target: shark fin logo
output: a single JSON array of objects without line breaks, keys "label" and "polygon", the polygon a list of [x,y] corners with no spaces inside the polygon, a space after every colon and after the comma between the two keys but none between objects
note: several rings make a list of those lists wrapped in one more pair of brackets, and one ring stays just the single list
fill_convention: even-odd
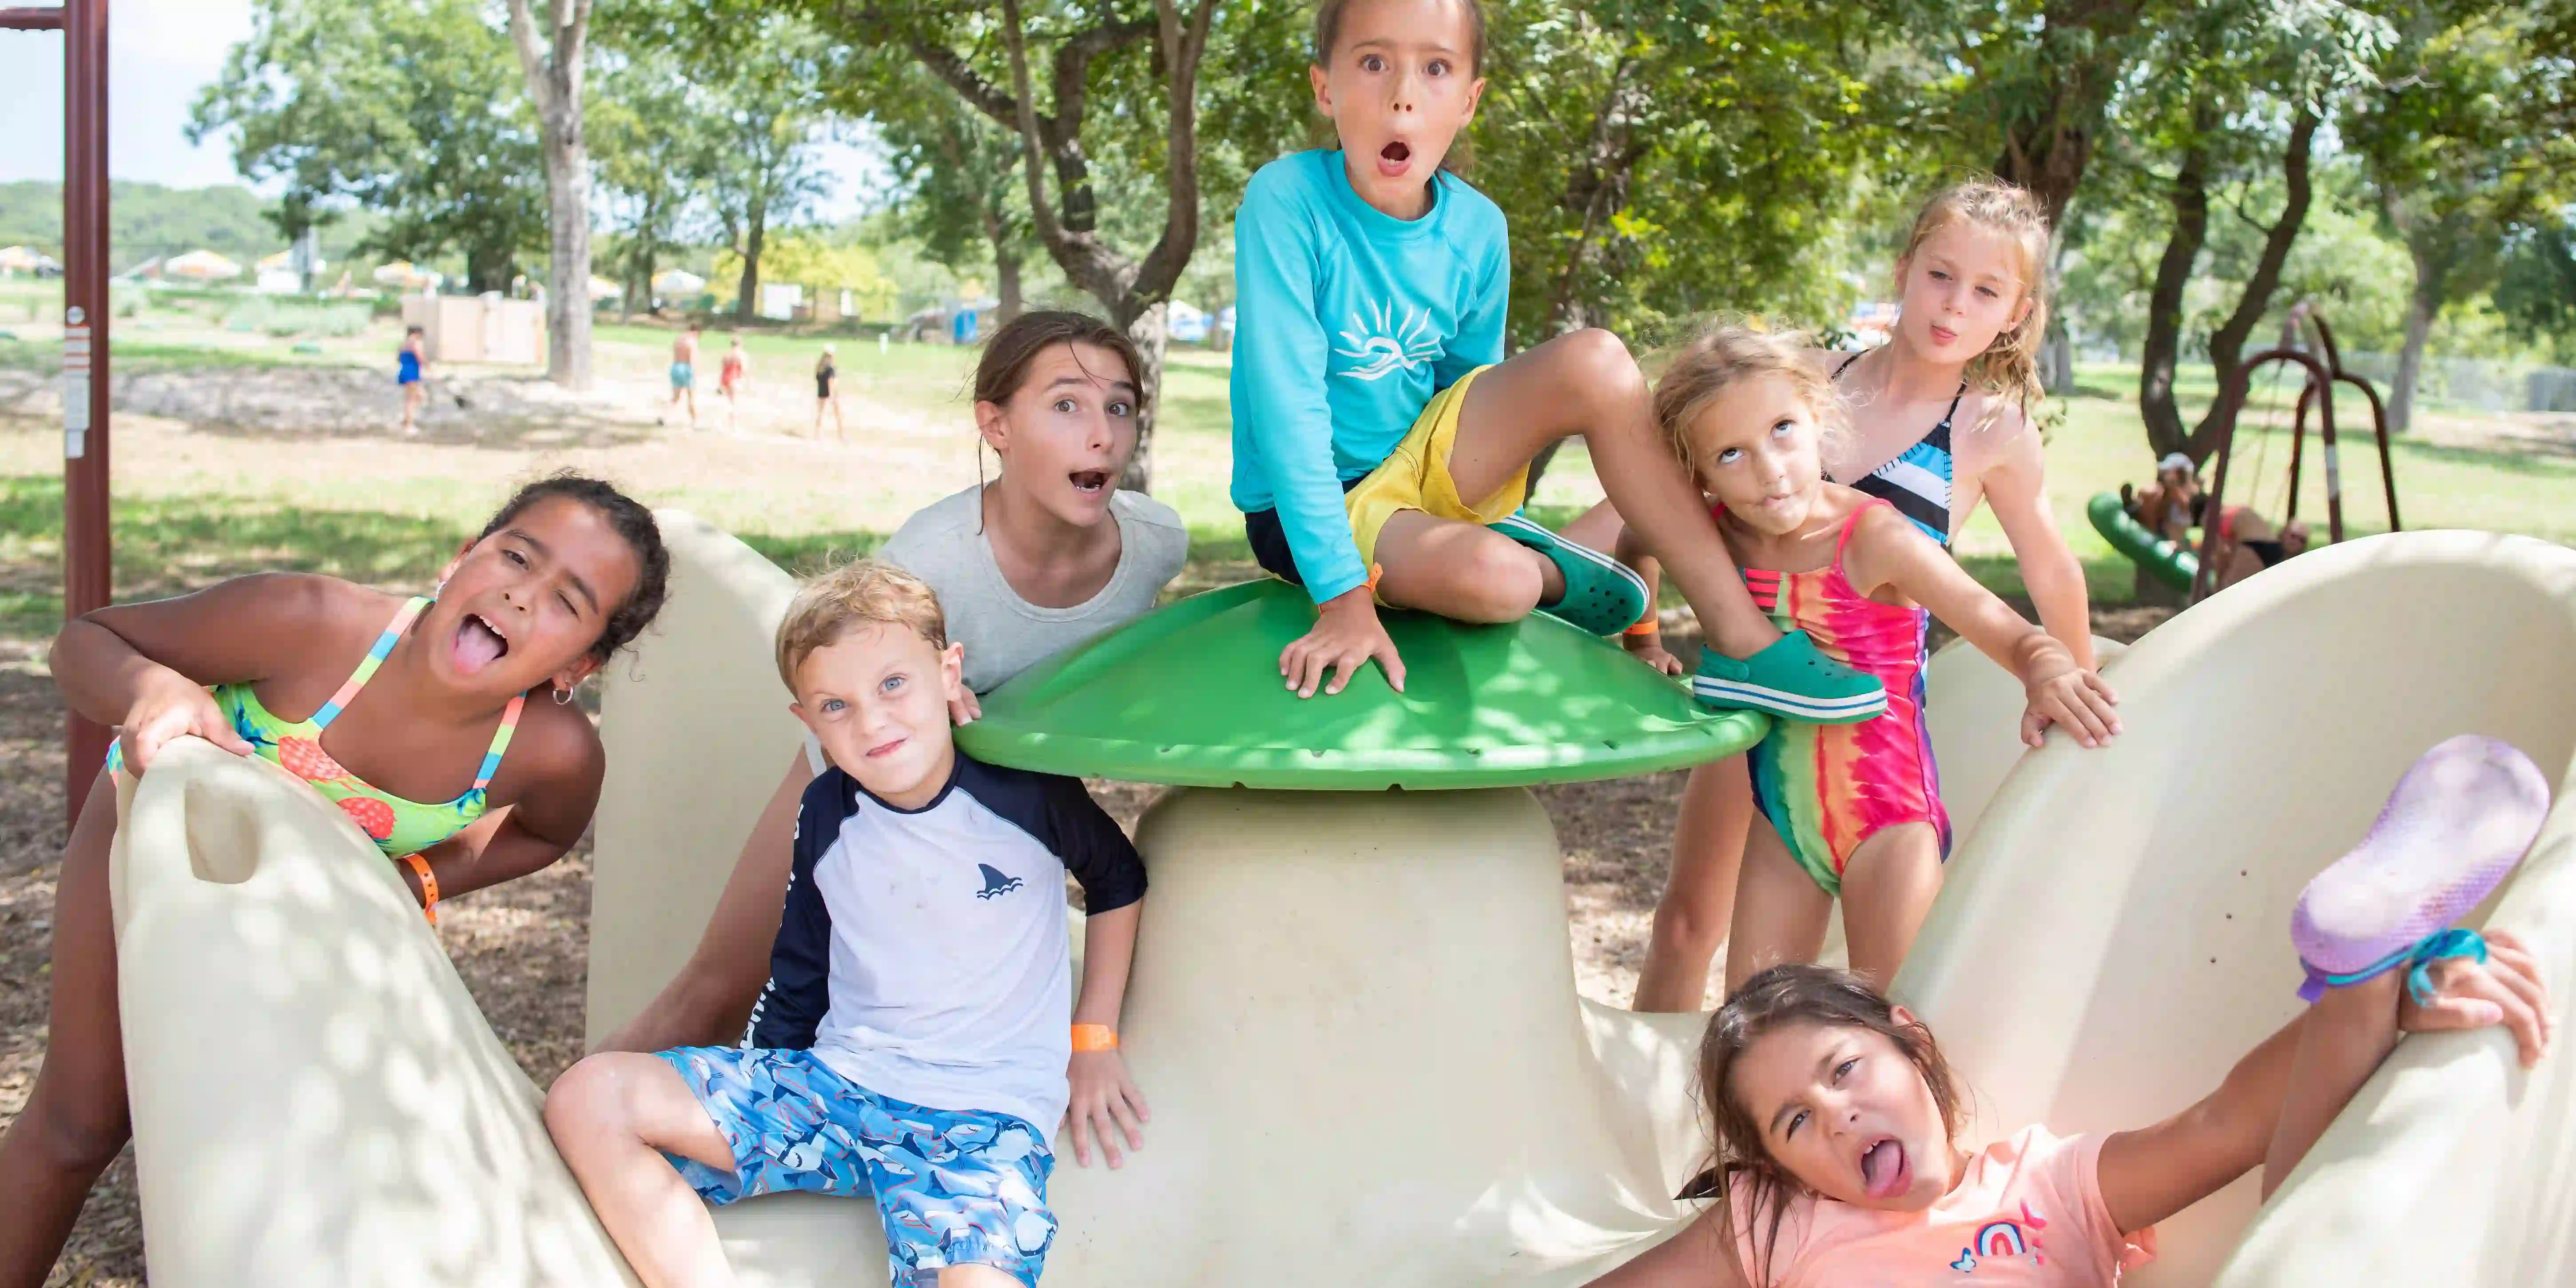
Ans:
[{"label": "shark fin logo", "polygon": [[986,900],[1021,889],[1025,882],[1020,878],[1007,876],[986,863],[978,866],[985,887],[975,895],[979,900]]}]

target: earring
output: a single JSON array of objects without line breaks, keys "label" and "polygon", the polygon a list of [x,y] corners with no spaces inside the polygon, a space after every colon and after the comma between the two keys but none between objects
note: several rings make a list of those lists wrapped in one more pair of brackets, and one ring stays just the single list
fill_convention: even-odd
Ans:
[{"label": "earring", "polygon": [[557,706],[568,705],[572,700],[574,695],[572,690],[565,688],[558,688],[554,690],[553,699]]}]

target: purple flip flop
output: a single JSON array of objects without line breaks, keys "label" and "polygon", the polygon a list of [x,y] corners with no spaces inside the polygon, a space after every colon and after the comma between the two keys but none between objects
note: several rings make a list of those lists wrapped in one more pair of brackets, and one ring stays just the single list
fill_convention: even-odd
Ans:
[{"label": "purple flip flop", "polygon": [[2442,933],[2495,889],[2520,861],[2534,840],[2549,806],[2549,786],[2537,767],[2514,746],[2494,738],[2466,734],[2439,743],[2407,770],[2361,843],[2309,882],[2292,913],[2292,939],[2309,977],[2300,994],[2313,1002],[2326,987],[2356,983],[2416,960],[2439,956],[2484,955],[2484,944],[2470,931],[2446,938]]}]

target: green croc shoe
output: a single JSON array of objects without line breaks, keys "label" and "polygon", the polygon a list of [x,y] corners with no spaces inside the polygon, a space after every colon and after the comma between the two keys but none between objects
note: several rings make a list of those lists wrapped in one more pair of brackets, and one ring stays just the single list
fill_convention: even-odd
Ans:
[{"label": "green croc shoe", "polygon": [[1560,569],[1567,587],[1559,600],[1538,606],[1540,611],[1596,636],[1616,635],[1638,622],[1648,607],[1648,590],[1641,576],[1609,556],[1563,538],[1517,513],[1489,526],[1492,530],[1544,555]]},{"label": "green croc shoe", "polygon": [[1824,724],[1860,723],[1886,711],[1887,696],[1881,681],[1826,657],[1803,631],[1791,630],[1749,659],[1739,661],[1706,647],[1690,688],[1700,702],[1712,708],[1758,710],[1796,721]]}]

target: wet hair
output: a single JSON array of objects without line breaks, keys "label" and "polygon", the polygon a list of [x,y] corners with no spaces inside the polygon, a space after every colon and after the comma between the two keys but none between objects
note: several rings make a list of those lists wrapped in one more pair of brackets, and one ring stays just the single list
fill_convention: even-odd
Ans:
[{"label": "wet hair", "polygon": [[526,484],[503,505],[477,537],[477,543],[501,531],[524,512],[547,500],[561,498],[583,503],[605,518],[638,559],[638,576],[634,590],[610,612],[588,655],[604,663],[633,640],[653,621],[666,600],[670,558],[651,511],[607,482],[566,469]]},{"label": "wet hair", "polygon": [[1692,433],[1703,411],[1730,386],[1757,376],[1775,375],[1789,381],[1818,430],[1821,453],[1843,433],[1847,418],[1828,378],[1802,358],[1802,336],[1768,334],[1740,326],[1722,325],[1703,332],[1680,349],[1653,388],[1653,409],[1669,445],[1696,481],[1704,461]]},{"label": "wet hair", "polygon": [[[1898,1020],[1891,1002],[1861,975],[1814,965],[1785,963],[1765,969],[1746,981],[1712,1017],[1699,1051],[1697,1089],[1714,1145],[1708,1170],[1684,1192],[1689,1197],[1713,1196],[1729,1206],[1730,1228],[1738,1218],[1733,1199],[1742,1192],[1740,1235],[1757,1247],[1756,1265],[1744,1267],[1756,1286],[1769,1283],[1772,1257],[1789,1204],[1803,1186],[1771,1157],[1763,1139],[1763,1129],[1734,1094],[1732,1080],[1738,1061],[1754,1044],[1773,1032],[1800,1025],[1863,1029],[1885,1036],[1921,1074],[1940,1112],[1946,1139],[1956,1139],[1963,1104],[1959,1083],[1926,1025]],[[1751,1228],[1764,1227],[1757,1241]]]},{"label": "wet hair", "polygon": [[[1323,0],[1316,13],[1313,60],[1316,65],[1328,67],[1337,45],[1343,24],[1353,0]],[[1468,72],[1470,78],[1480,74],[1487,47],[1487,20],[1480,0],[1454,0],[1465,12],[1469,31]]]},{"label": "wet hair", "polygon": [[425,335],[425,327],[419,324],[411,324],[406,327],[406,336],[417,335]]},{"label": "wet hair", "polygon": [[1975,428],[1991,426],[2006,400],[2018,405],[2026,422],[2045,395],[2038,374],[2037,355],[2045,335],[2049,312],[2045,266],[2051,235],[2044,207],[2029,190],[1997,178],[1984,177],[1955,184],[1935,194],[1919,210],[1898,260],[1901,274],[1926,239],[1940,229],[1961,224],[2008,238],[2019,252],[2019,282],[2030,309],[2018,324],[2001,333],[1987,349],[1969,361],[1964,375],[1971,387],[1991,395],[1992,401]]},{"label": "wet hair", "polygon": [[813,653],[831,645],[853,627],[870,624],[904,627],[937,649],[947,648],[944,613],[934,590],[916,576],[892,564],[874,559],[858,559],[827,570],[806,582],[790,602],[775,639],[776,663],[783,683],[796,695],[796,669]]}]

